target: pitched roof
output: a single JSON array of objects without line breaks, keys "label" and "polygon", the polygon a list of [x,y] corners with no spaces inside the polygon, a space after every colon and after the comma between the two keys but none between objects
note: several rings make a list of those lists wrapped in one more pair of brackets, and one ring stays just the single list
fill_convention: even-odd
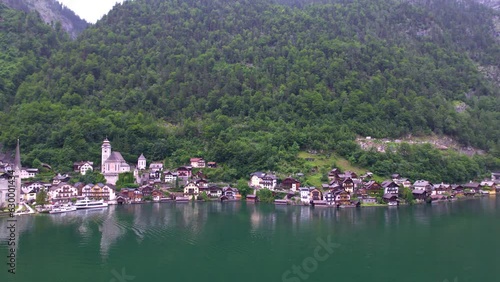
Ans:
[{"label": "pitched roof", "polygon": [[125,162],[125,161],[120,152],[115,151],[111,153],[111,154],[106,161],[106,162],[108,161],[112,161]]},{"label": "pitched roof", "polygon": [[261,178],[265,176],[266,174],[263,172],[257,171],[259,172],[255,172],[250,175],[253,176],[258,176],[256,177]]},{"label": "pitched roof", "polygon": [[146,160],[145,156],[141,153],[141,154],[138,159],[141,160]]}]

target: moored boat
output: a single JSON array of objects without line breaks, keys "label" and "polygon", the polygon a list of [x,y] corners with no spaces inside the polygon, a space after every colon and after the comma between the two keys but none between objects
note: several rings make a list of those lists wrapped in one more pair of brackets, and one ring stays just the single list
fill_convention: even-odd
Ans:
[{"label": "moored boat", "polygon": [[51,214],[64,213],[69,212],[76,211],[77,208],[76,207],[71,205],[66,205],[68,206],[56,206],[52,208],[53,209],[48,212]]},{"label": "moored boat", "polygon": [[74,205],[78,210],[81,209],[88,209],[103,208],[108,207],[108,203],[106,203],[102,200],[97,200],[99,201],[94,200],[90,200],[86,198],[87,199],[82,200],[78,200]]}]

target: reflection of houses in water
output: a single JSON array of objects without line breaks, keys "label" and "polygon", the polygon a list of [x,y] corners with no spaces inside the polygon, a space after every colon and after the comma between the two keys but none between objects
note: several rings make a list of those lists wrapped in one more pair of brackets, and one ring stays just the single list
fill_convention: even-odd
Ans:
[{"label": "reflection of houses in water", "polygon": [[[18,221],[15,224],[16,229],[15,230],[15,243],[17,247],[16,250],[18,250],[23,244],[20,239],[21,235],[24,233],[33,231],[35,217],[28,215],[24,215],[22,216],[18,216],[14,218]],[[10,219],[6,217],[4,218],[0,218],[0,226],[3,226],[0,229],[0,239],[3,244],[3,242],[7,242],[11,234],[7,226],[9,226],[7,220]],[[5,243],[6,248],[7,244]]]},{"label": "reflection of houses in water", "polygon": [[116,242],[118,238],[125,234],[125,229],[117,221],[115,214],[115,207],[110,208],[103,221],[99,228],[100,233],[101,231],[100,252],[102,257],[107,259],[109,251],[112,244]]},{"label": "reflection of houses in water", "polygon": [[384,210],[384,217],[385,225],[388,226],[395,226],[396,223],[396,225],[400,223],[399,214],[400,212],[397,206],[390,206]]},{"label": "reflection of houses in water", "polygon": [[252,231],[274,231],[276,228],[276,212],[272,210],[264,210],[269,206],[259,206],[253,205],[250,207],[251,211],[251,227]]}]

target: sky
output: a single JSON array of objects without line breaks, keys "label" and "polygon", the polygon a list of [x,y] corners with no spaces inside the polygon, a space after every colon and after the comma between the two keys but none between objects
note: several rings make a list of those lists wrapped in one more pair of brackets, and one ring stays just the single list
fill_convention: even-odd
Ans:
[{"label": "sky", "polygon": [[81,18],[85,19],[87,22],[94,23],[98,20],[104,15],[108,13],[117,2],[123,2],[123,0],[57,0],[62,4],[72,10]]}]

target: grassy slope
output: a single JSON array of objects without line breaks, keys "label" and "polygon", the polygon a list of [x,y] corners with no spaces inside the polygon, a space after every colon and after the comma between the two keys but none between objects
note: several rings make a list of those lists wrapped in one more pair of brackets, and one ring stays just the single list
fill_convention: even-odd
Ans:
[{"label": "grassy slope", "polygon": [[[318,187],[323,183],[321,180],[322,174],[321,170],[325,167],[328,171],[332,169],[330,168],[336,167],[343,171],[351,171],[355,172],[359,175],[364,175],[367,171],[366,169],[354,166],[346,159],[339,156],[334,153],[324,154],[311,154],[307,152],[302,151],[298,153],[298,157],[305,160],[305,166],[311,168],[311,172],[306,173],[307,181],[312,185]],[[383,179],[374,175],[374,180],[380,181]],[[306,161],[305,158],[310,158],[315,159],[312,161]]]}]

